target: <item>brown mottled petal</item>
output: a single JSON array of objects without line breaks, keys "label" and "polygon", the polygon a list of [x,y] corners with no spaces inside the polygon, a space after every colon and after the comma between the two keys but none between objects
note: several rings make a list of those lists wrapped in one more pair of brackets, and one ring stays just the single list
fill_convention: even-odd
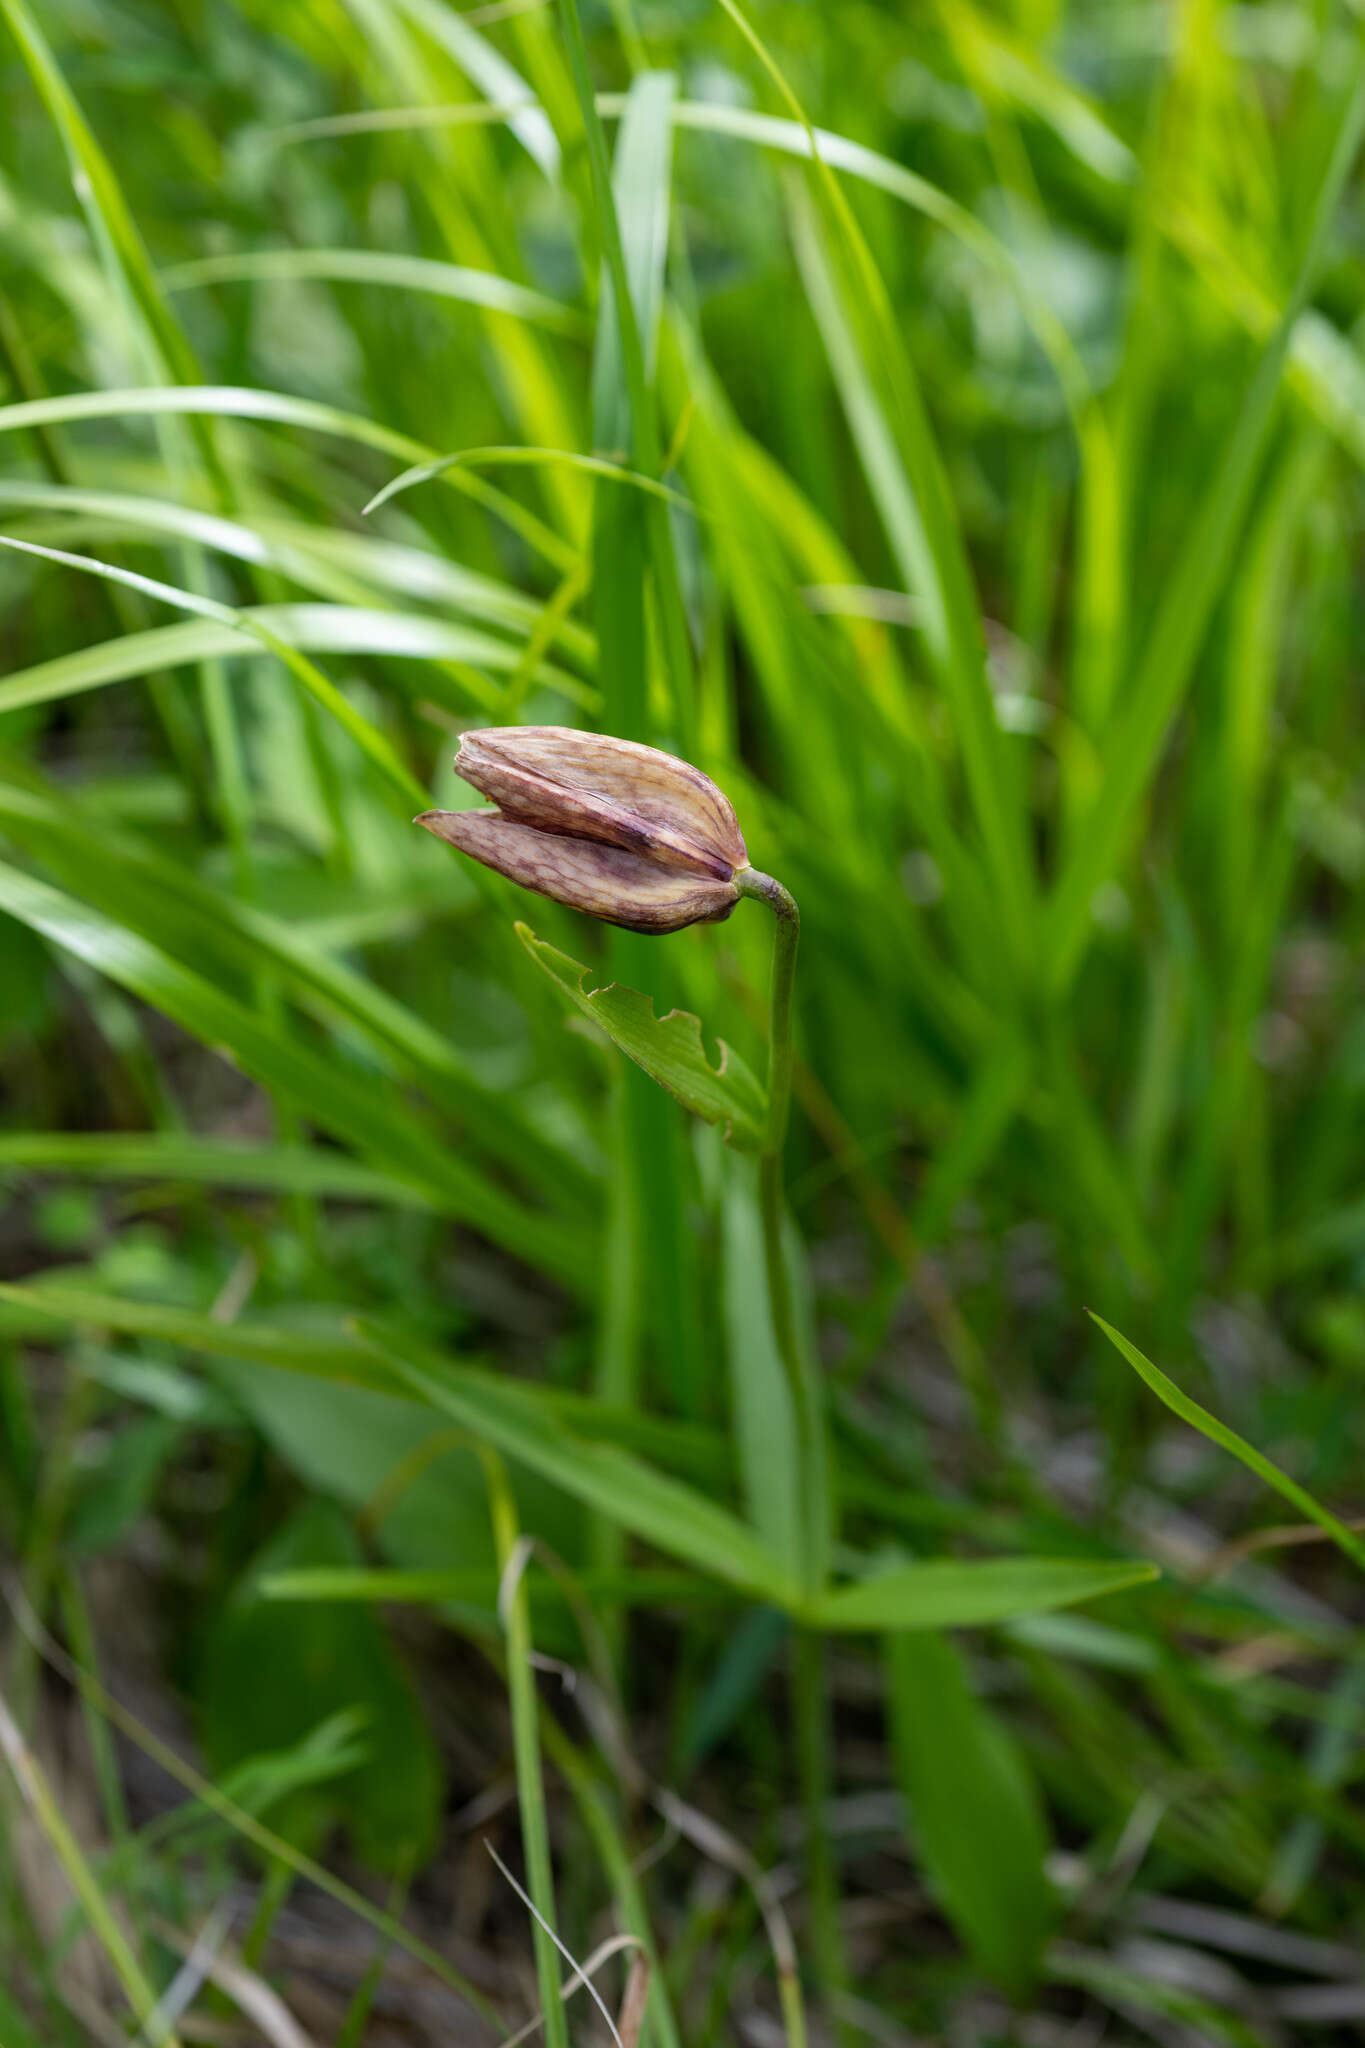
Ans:
[{"label": "brown mottled petal", "polygon": [[435,811],[420,815],[415,822],[515,882],[601,920],[645,933],[666,934],[699,922],[725,919],[739,898],[734,883],[670,868],[618,847],[555,834],[487,811],[455,812]]},{"label": "brown mottled petal", "polygon": [[643,851],[720,878],[749,863],[747,851],[732,805],[715,784],[692,765],[668,753],[610,736],[554,727],[488,728],[463,735],[457,771],[510,814],[551,829]]}]

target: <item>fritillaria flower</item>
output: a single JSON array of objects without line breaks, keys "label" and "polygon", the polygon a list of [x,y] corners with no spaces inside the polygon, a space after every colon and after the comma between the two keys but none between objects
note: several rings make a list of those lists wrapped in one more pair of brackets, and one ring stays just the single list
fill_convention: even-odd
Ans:
[{"label": "fritillaria flower", "polygon": [[754,874],[732,805],[718,787],[695,767],[663,751],[607,735],[556,727],[510,727],[475,730],[462,736],[455,764],[459,774],[497,807],[491,810],[423,813],[415,822],[514,882],[604,921],[639,932],[659,934],[726,918],[743,892],[735,877]]},{"label": "fritillaria flower", "polygon": [[[782,1240],[781,1155],[792,1075],[791,1006],[800,917],[795,901],[780,881],[753,868],[732,805],[720,789],[695,767],[663,751],[612,736],[556,727],[505,727],[463,734],[454,766],[496,808],[474,811],[423,813],[415,822],[514,882],[604,921],[638,932],[660,934],[726,918],[743,895],[763,901],[775,916],[766,1124],[759,1156],[759,1199],[774,1336],[791,1391],[804,1472],[823,1470],[815,1451],[823,1424],[798,1348]],[[634,998],[658,1036],[674,1029],[667,1060],[646,1058],[637,1031],[628,1043],[601,1012],[604,1028],[631,1057],[687,1103],[688,1060],[705,1069],[707,1114],[715,1121],[711,1070],[696,1018],[654,1020],[650,999],[614,986],[599,993]],[[679,1051],[678,1034],[686,1045],[691,1024],[696,1050]],[[579,978],[589,971],[569,961],[562,963]]]}]

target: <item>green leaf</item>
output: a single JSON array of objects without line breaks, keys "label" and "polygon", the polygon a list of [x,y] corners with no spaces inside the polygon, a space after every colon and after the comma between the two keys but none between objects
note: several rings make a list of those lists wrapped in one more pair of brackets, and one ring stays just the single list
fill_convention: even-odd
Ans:
[{"label": "green leaf", "polygon": [[1153,1581],[1160,1575],[1155,1565],[1136,1561],[1094,1562],[1068,1559],[1007,1558],[987,1560],[943,1560],[897,1565],[848,1586],[841,1587],[810,1603],[803,1617],[811,1627],[835,1631],[919,1631],[990,1624],[1021,1615],[1064,1606]]},{"label": "green leaf", "polygon": [[1033,858],[1027,843],[1019,794],[986,672],[981,614],[958,520],[910,358],[901,345],[899,330],[878,315],[858,246],[843,247],[814,203],[794,198],[792,218],[799,269],[872,495],[878,507],[904,588],[922,606],[924,640],[953,715],[954,730],[992,876],[1004,938],[1024,963],[1033,921]]},{"label": "green leaf", "polygon": [[908,1805],[914,1840],[929,1878],[953,1924],[987,1973],[1014,1998],[1024,2000],[1036,1980],[1043,1946],[1056,1912],[1044,1868],[1047,1838],[1040,1801],[1025,1764],[1001,1720],[973,1693],[962,1656],[949,1639],[932,1632],[889,1639],[886,1653],[892,1745],[900,1786]]},{"label": "green leaf", "polygon": [[561,149],[548,117],[532,95],[525,79],[459,10],[441,4],[441,0],[398,0],[399,9],[426,35],[449,55],[479,93],[502,108],[512,131],[552,184],[560,178]]},{"label": "green leaf", "polygon": [[1179,1387],[1122,1335],[1091,1310],[1091,1319],[1171,1411],[1231,1454],[1318,1526],[1358,1565],[1365,1569],[1365,1542],[1252,1445],[1181,1391]]},{"label": "green leaf", "polygon": [[56,61],[34,11],[22,0],[0,0],[0,6],[67,156],[73,190],[82,204],[90,232],[110,276],[121,280],[141,322],[150,348],[173,376],[192,382],[198,367],[185,336],[165,304],[139,230],[112,169]]},{"label": "green leaf", "polygon": [[526,924],[518,922],[515,929],[525,948],[583,1015],[598,1025],[624,1053],[691,1111],[707,1122],[721,1124],[728,1141],[743,1150],[756,1150],[762,1143],[766,1126],[766,1096],[749,1069],[723,1040],[718,1040],[719,1064],[713,1067],[704,1050],[701,1021],[693,1014],[676,1010],[656,1019],[652,997],[614,983],[593,991],[584,987],[590,969],[537,938]]}]

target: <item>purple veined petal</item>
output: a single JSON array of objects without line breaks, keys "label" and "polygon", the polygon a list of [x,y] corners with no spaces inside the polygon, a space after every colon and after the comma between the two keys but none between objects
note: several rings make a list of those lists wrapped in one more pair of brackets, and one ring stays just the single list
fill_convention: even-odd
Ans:
[{"label": "purple veined petal", "polygon": [[740,898],[734,883],[673,868],[618,847],[552,833],[490,811],[453,812],[433,811],[420,815],[415,822],[514,882],[606,922],[644,933],[666,934],[696,923],[723,920]]},{"label": "purple veined petal", "polygon": [[553,727],[487,728],[463,735],[456,771],[512,818],[557,833],[592,839],[722,880],[748,864],[748,854],[733,808],[716,785],[692,765],[662,751],[604,735]]}]

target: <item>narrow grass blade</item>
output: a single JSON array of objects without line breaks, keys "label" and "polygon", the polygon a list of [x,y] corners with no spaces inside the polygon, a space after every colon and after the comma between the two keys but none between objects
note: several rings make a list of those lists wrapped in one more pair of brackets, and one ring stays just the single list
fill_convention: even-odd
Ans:
[{"label": "narrow grass blade", "polygon": [[412,487],[460,468],[545,466],[567,468],[597,478],[633,487],[664,503],[695,514],[695,508],[685,496],[614,459],[562,449],[513,446],[494,446],[458,451],[408,469],[386,485],[362,508],[367,515]]},{"label": "narrow grass blade", "polygon": [[1257,1449],[1181,1391],[1173,1381],[1101,1317],[1090,1311],[1091,1318],[1125,1359],[1171,1411],[1236,1458],[1319,1527],[1357,1564],[1365,1570],[1365,1542]]},{"label": "narrow grass blade", "polygon": [[164,290],[174,293],[220,283],[303,279],[413,291],[473,306],[581,336],[585,320],[577,310],[498,273],[395,252],[320,248],[287,248],[228,252],[181,264],[161,273],[160,282]]},{"label": "narrow grass blade", "polygon": [[986,673],[984,630],[958,523],[912,369],[898,336],[888,341],[880,322],[860,307],[858,250],[840,250],[817,206],[798,198],[793,208],[797,251],[805,287],[871,492],[881,515],[905,589],[924,607],[926,645],[945,694],[952,705],[954,733],[994,886],[994,899],[1007,942],[1001,961],[1025,969],[1031,916],[1032,863],[1025,847],[1017,784],[1006,768],[1001,730]]},{"label": "narrow grass blade", "polygon": [[386,1065],[398,1064],[417,1077],[436,1103],[457,1117],[476,1144],[520,1175],[527,1192],[549,1193],[551,1206],[596,1204],[594,1178],[571,1146],[545,1141],[515,1103],[481,1085],[442,1034],[304,931],[201,881],[148,844],[96,824],[64,795],[0,785],[0,825],[85,901],[231,992],[238,978],[259,979],[312,1012],[330,1027],[340,1020],[359,1027]]},{"label": "narrow grass blade", "polygon": [[484,1996],[434,1950],[349,1885],[280,1836],[197,1771],[107,1692],[94,1675],[74,1662],[43,1632],[35,1616],[21,1604],[22,1597],[7,1591],[8,1602],[28,1641],[149,1759],[235,1833],[274,1860],[278,1860],[422,1964],[440,1982],[458,1994],[491,2025],[499,2018]]},{"label": "narrow grass blade", "polygon": [[560,169],[560,147],[548,118],[513,65],[456,10],[440,4],[440,0],[396,0],[399,8],[446,52],[486,99],[509,110],[510,125],[528,154],[552,183],[557,182]]},{"label": "narrow grass blade", "polygon": [[73,186],[111,275],[123,281],[148,334],[171,374],[190,384],[198,379],[198,366],[180,327],[167,310],[141,236],[112,169],[63,76],[38,21],[25,0],[0,0],[0,7],[40,93],[67,156]]},{"label": "narrow grass blade", "polygon": [[538,1731],[538,1712],[529,1603],[516,1504],[500,1455],[485,1448],[482,1457],[500,1576],[499,1609],[506,1641],[506,1672],[512,1723],[513,1746],[524,1857],[534,1922],[533,1941],[547,2048],[568,2048],[568,2029],[563,2007],[558,1945],[553,1932],[557,1919]]}]

